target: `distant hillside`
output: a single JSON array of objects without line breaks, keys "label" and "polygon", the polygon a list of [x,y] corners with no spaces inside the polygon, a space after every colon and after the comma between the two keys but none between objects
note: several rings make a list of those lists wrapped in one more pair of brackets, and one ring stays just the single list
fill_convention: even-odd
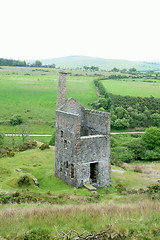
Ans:
[{"label": "distant hillside", "polygon": [[[97,66],[100,68],[98,69],[106,70],[110,70],[115,67],[119,69],[123,69],[124,68],[128,69],[134,67],[138,70],[141,71],[147,71],[149,70],[160,71],[160,62],[153,62],[135,61],[123,60],[107,59],[91,57],[83,56],[69,56],[65,57],[49,59],[40,59],[40,61],[44,64],[42,65],[51,64],[56,64],[56,67],[65,68],[74,68],[86,66]],[[28,62],[32,63],[35,61],[31,60],[27,60],[27,64]]]}]

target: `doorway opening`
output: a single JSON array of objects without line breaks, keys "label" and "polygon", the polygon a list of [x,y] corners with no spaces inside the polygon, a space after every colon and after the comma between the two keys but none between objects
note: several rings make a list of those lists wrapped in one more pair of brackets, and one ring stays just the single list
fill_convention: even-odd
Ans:
[{"label": "doorway opening", "polygon": [[98,175],[98,163],[91,163],[90,166],[90,175],[91,185],[93,183],[97,183]]}]

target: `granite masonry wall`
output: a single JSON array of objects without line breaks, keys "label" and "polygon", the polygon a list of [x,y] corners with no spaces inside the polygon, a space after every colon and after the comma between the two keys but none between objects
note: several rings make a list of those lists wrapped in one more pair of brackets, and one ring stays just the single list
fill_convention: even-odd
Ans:
[{"label": "granite masonry wall", "polygon": [[66,74],[61,72],[60,75],[58,90],[57,108],[56,113],[56,129],[55,152],[55,175],[69,185],[75,187],[80,187],[88,183],[93,185],[96,187],[106,187],[111,185],[111,173],[110,150],[110,115],[109,113],[90,110],[86,109],[74,99],[70,97],[67,101],[65,98],[66,91],[64,90],[66,82]]}]

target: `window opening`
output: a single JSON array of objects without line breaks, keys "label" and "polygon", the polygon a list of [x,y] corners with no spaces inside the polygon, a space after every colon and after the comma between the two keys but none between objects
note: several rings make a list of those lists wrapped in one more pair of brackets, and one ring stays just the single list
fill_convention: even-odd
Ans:
[{"label": "window opening", "polygon": [[67,149],[67,140],[64,140],[64,148]]},{"label": "window opening", "polygon": [[74,166],[75,165],[71,164],[71,170],[70,168],[71,178],[74,178]]},{"label": "window opening", "polygon": [[61,131],[61,137],[63,137],[63,131]]},{"label": "window opening", "polygon": [[68,168],[68,161],[66,161],[66,168]]}]

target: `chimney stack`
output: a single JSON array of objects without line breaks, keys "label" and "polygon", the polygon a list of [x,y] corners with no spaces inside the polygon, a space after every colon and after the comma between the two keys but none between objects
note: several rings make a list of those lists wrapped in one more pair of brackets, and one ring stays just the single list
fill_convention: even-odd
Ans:
[{"label": "chimney stack", "polygon": [[58,85],[57,100],[57,104],[56,108],[57,110],[61,108],[60,107],[64,104],[65,104],[66,100],[66,80],[67,72],[61,71],[59,71],[59,80]]}]

